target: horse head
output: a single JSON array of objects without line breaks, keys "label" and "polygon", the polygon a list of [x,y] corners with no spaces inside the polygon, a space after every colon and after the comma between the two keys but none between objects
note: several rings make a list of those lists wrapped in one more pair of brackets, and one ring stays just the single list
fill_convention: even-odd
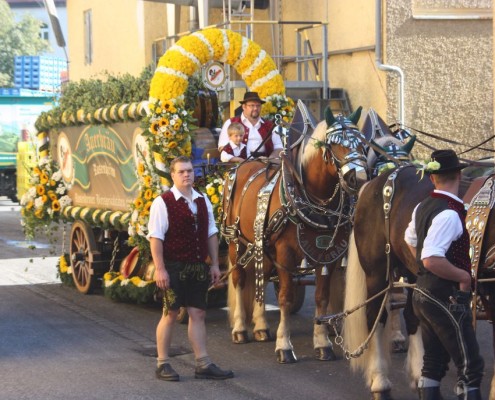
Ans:
[{"label": "horse head", "polygon": [[347,117],[340,115],[335,117],[329,107],[325,111],[325,117],[327,128],[325,142],[321,144],[323,148],[325,161],[334,163],[337,168],[339,176],[340,182],[345,191],[353,195],[357,193],[362,185],[368,181],[368,176],[367,161],[365,153],[365,149],[362,139],[363,135],[359,130],[356,125],[361,113],[362,108],[360,107],[353,113]]}]

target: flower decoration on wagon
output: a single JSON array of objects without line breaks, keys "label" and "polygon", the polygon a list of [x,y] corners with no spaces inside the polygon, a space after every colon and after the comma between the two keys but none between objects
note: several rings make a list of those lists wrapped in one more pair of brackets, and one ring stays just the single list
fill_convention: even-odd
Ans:
[{"label": "flower decoration on wagon", "polygon": [[284,95],[275,94],[266,97],[265,100],[266,101],[263,105],[261,111],[262,118],[272,120],[270,121],[275,121],[276,115],[280,115],[285,123],[290,123],[294,117],[295,103],[291,98]]},{"label": "flower decoration on wagon", "polygon": [[148,232],[149,210],[154,199],[160,195],[161,191],[161,182],[159,176],[153,172],[149,162],[143,154],[139,152],[140,161],[137,167],[137,173],[139,185],[138,195],[131,205],[131,216],[128,228],[129,239],[127,243],[131,246],[137,246],[140,254],[143,260],[148,260],[150,256],[149,244],[146,236]]},{"label": "flower decoration on wagon", "polygon": [[220,174],[216,173],[207,177],[207,183],[205,189],[207,195],[212,205],[216,223],[219,224],[222,212],[222,198],[223,192],[224,180]]},{"label": "flower decoration on wagon", "polygon": [[152,302],[154,299],[154,294],[156,290],[156,285],[154,281],[143,279],[137,276],[126,278],[121,274],[117,272],[106,272],[103,277],[103,289],[105,297],[118,301],[125,302],[131,302],[139,304],[146,304]]},{"label": "flower decoration on wagon", "polygon": [[62,173],[57,163],[48,156],[39,160],[38,165],[31,170],[30,187],[20,200],[21,208],[21,223],[27,238],[33,239],[38,232],[50,235],[50,226],[52,222],[58,223],[62,217],[62,212],[65,207],[71,204],[72,200],[67,194],[69,187],[62,178]]}]

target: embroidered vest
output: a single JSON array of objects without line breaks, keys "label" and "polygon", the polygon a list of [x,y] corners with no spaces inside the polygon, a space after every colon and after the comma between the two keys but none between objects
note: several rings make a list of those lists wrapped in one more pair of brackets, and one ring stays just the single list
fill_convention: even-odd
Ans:
[{"label": "embroidered vest", "polygon": [[463,226],[463,233],[458,239],[452,242],[445,255],[448,260],[455,266],[465,270],[470,273],[471,265],[469,254],[469,235],[465,226],[465,220],[466,212],[463,205],[450,197],[439,193],[432,192],[429,197],[422,202],[418,208],[416,214],[417,250],[417,261],[419,268],[418,286],[428,289],[435,293],[440,298],[447,299],[452,293],[452,289],[457,287],[459,283],[446,280],[437,276],[426,270],[421,260],[421,253],[428,229],[431,225],[433,218],[441,212],[448,209],[453,210],[458,214]]},{"label": "embroidered vest", "polygon": [[[271,137],[272,132],[274,125],[271,121],[267,120],[263,120],[260,127],[258,131],[263,141],[268,137],[264,143],[265,148],[265,152],[260,152],[261,154],[267,157],[273,152],[274,146]],[[247,146],[248,139],[249,133],[249,128],[243,124],[240,116],[235,117],[231,118],[232,123],[236,122],[241,123],[244,127],[245,133],[242,142]]]},{"label": "embroidered vest", "polygon": [[[230,143],[228,143],[223,149],[223,151],[233,156],[235,156],[234,151]],[[245,145],[241,150],[239,155],[237,156],[245,159],[247,158],[247,149]]]},{"label": "embroidered vest", "polygon": [[181,197],[177,200],[172,192],[169,191],[161,195],[167,207],[169,227],[163,243],[165,260],[171,261],[194,262],[205,262],[208,254],[208,213],[205,199],[201,197],[195,200],[197,207],[197,214],[196,219],[191,211],[185,199]]}]

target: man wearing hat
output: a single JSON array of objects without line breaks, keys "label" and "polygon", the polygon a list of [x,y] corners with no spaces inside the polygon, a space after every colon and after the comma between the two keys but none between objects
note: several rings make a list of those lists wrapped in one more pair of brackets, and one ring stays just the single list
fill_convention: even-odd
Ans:
[{"label": "man wearing hat", "polygon": [[238,116],[231,118],[225,122],[220,133],[218,146],[220,153],[224,146],[229,143],[228,128],[232,122],[242,123],[245,132],[242,141],[246,146],[248,157],[277,157],[283,148],[283,145],[280,137],[273,129],[274,126],[272,122],[263,120],[260,116],[261,110],[261,106],[265,103],[256,92],[246,92],[242,101],[240,101],[242,109],[242,113]]},{"label": "man wearing hat", "polygon": [[425,168],[435,188],[433,192],[414,209],[411,221],[405,232],[405,240],[417,261],[419,269],[417,285],[413,293],[413,307],[420,324],[424,348],[423,364],[421,377],[418,383],[419,399],[432,400],[440,399],[440,382],[447,370],[451,358],[457,367],[458,380],[456,390],[459,399],[481,400],[480,385],[483,376],[484,362],[479,352],[479,347],[473,327],[470,307],[471,295],[471,265],[469,253],[469,236],[465,226],[466,213],[463,202],[458,196],[461,171],[467,164],[460,162],[455,152],[451,150],[436,150],[431,155],[431,160]]}]

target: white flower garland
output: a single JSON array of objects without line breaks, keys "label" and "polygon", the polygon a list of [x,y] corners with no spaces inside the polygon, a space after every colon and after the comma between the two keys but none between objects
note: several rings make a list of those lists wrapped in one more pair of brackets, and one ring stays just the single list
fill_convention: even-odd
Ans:
[{"label": "white flower garland", "polygon": [[214,56],[214,50],[210,43],[201,33],[202,32],[196,32],[192,34],[192,36],[196,37],[202,41],[208,49],[209,55],[209,59],[212,59]]},{"label": "white flower garland", "polygon": [[197,57],[192,53],[187,51],[187,50],[180,46],[176,44],[170,48],[171,52],[173,50],[180,52],[181,54],[189,59],[194,63],[195,63],[198,68],[200,68],[202,64],[201,63]]},{"label": "white flower garland", "polygon": [[[160,66],[156,69],[156,72],[158,72],[171,75],[178,77],[187,81],[189,78],[189,76],[181,71],[176,70],[171,68]],[[150,97],[150,101],[151,103],[151,99]]]},{"label": "white flower garland", "polygon": [[246,55],[247,51],[249,47],[249,41],[246,37],[242,37],[241,53],[240,54],[239,59],[235,62],[234,67],[237,71],[239,65],[244,59]]}]

